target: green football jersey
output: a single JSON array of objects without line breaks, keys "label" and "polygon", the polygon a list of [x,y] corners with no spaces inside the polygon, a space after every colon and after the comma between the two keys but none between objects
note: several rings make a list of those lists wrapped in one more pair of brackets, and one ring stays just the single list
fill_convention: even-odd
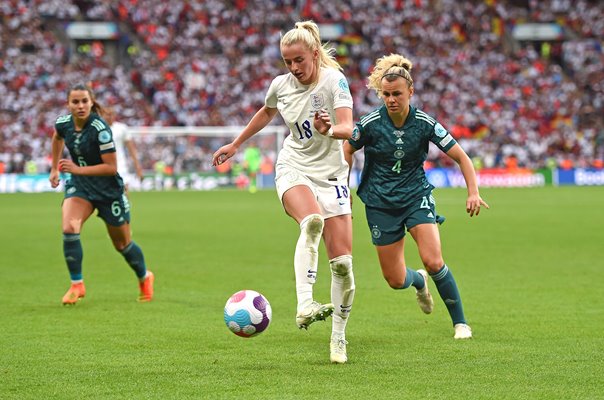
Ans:
[{"label": "green football jersey", "polygon": [[[81,166],[97,165],[102,163],[101,154],[115,152],[115,146],[110,128],[105,121],[96,114],[92,113],[81,131],[76,131],[71,114],[57,118],[55,128],[59,136],[63,138],[68,149],[73,162]],[[76,189],[85,193],[90,201],[113,200],[120,197],[124,191],[123,182],[119,174],[112,176],[84,176],[71,174],[69,183]]]},{"label": "green football jersey", "polygon": [[252,172],[257,172],[260,167],[262,159],[262,155],[260,149],[254,146],[250,146],[245,149],[244,155],[244,159],[247,164],[247,168]]},{"label": "green football jersey", "polygon": [[387,112],[387,107],[383,106],[361,117],[354,129],[353,138],[348,141],[356,149],[364,148],[365,161],[357,194],[365,204],[372,207],[392,209],[405,207],[415,200],[429,194],[435,188],[427,180],[423,165],[427,157],[430,141],[445,153],[455,145],[456,141],[445,128],[432,117],[411,105],[410,112],[402,128],[395,127]]}]

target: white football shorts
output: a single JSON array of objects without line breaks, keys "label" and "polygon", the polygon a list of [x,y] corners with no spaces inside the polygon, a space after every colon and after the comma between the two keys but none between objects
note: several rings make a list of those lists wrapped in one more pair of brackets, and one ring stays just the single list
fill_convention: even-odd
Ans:
[{"label": "white football shorts", "polygon": [[326,179],[317,179],[301,173],[295,168],[289,165],[279,163],[276,167],[276,173],[275,182],[279,198],[283,204],[283,196],[285,192],[295,186],[302,185],[309,187],[315,196],[321,210],[321,214],[324,219],[341,215],[351,214],[350,194],[347,182],[347,176],[343,176]]}]

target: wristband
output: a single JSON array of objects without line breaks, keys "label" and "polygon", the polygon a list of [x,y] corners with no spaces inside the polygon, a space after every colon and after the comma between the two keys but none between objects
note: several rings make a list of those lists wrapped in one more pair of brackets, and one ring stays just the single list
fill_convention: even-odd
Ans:
[{"label": "wristband", "polygon": [[330,127],[327,132],[327,136],[332,137],[334,136],[334,132],[333,127]]}]

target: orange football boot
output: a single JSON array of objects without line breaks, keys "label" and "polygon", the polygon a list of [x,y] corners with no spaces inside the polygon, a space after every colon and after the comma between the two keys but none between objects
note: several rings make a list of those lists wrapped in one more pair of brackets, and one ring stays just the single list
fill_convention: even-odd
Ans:
[{"label": "orange football boot", "polygon": [[148,302],[152,300],[154,292],[154,286],[153,288],[154,280],[154,275],[151,271],[147,271],[147,275],[143,281],[139,282],[140,293],[138,299],[139,302]]},{"label": "orange football boot", "polygon": [[71,286],[62,299],[62,305],[72,305],[76,304],[79,299],[85,297],[86,290],[83,281],[78,283],[72,283]]}]

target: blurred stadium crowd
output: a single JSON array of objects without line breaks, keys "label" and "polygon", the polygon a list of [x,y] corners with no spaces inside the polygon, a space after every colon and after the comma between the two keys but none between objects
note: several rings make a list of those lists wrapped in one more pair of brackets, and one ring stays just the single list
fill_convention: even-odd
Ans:
[{"label": "blurred stadium crowd", "polygon": [[[155,0],[80,1],[76,0],[1,0],[0,9],[0,169],[7,173],[45,172],[49,169],[50,138],[56,116],[66,113],[66,91],[76,81],[90,81],[102,105],[115,107],[122,122],[132,126],[205,126],[244,125],[263,103],[266,90],[273,77],[286,71],[279,54],[279,34],[291,28],[296,20],[312,19],[319,23],[339,23],[345,30],[332,42],[348,77],[355,104],[354,117],[367,113],[380,103],[374,93],[365,88],[366,78],[376,58],[393,52],[402,53],[413,61],[416,94],[412,103],[435,116],[456,136],[479,167],[602,167],[604,152],[604,2],[595,0],[510,1],[496,0],[358,0],[321,2],[308,0],[207,0],[203,1]],[[195,138],[139,141],[143,165],[148,170],[158,161],[172,166],[175,172],[210,168],[208,159],[217,141]],[[94,43],[90,52],[75,52],[64,32],[66,21],[114,21],[120,26],[119,49],[126,49],[111,58],[100,43]],[[556,22],[564,28],[565,41],[518,43],[509,35],[515,25],[524,22]],[[436,152],[429,157],[433,165],[441,166],[447,160]]]}]

